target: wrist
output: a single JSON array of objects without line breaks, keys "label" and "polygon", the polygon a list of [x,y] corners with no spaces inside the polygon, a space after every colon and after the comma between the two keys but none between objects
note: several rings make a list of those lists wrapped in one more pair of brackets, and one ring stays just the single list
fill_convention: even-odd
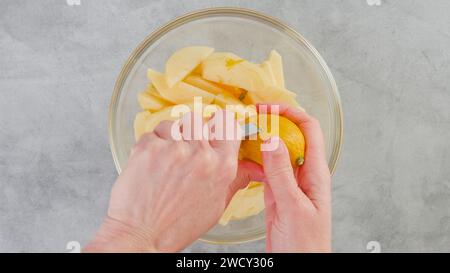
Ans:
[{"label": "wrist", "polygon": [[145,229],[129,225],[108,216],[104,221],[96,235],[83,250],[83,252],[157,252],[151,232],[150,232]]}]

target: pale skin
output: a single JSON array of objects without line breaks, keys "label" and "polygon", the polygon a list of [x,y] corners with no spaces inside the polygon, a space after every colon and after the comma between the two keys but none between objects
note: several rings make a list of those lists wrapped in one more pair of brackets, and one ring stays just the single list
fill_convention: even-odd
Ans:
[{"label": "pale skin", "polygon": [[[331,252],[331,180],[325,157],[323,138],[318,121],[302,111],[284,106],[280,106],[280,114],[287,117],[297,124],[305,136],[306,141],[305,162],[303,166],[293,169],[290,163],[288,152],[281,140],[277,150],[263,152],[263,167],[249,161],[238,161],[238,153],[241,141],[239,136],[232,140],[216,140],[212,134],[205,139],[192,138],[196,134],[201,134],[200,130],[193,130],[188,137],[183,131],[183,140],[174,140],[171,133],[173,123],[168,121],[161,122],[153,132],[144,135],[134,147],[127,166],[113,186],[107,216],[96,235],[84,249],[85,252],[173,252],[180,251],[192,243],[216,224],[236,191],[244,187],[252,180],[265,182],[266,228],[267,232],[266,251],[271,252]],[[220,111],[205,124],[211,129],[223,117],[230,114],[225,111]],[[188,114],[182,120],[182,128],[194,119],[196,114]],[[230,125],[239,133],[239,125],[235,122]]]}]

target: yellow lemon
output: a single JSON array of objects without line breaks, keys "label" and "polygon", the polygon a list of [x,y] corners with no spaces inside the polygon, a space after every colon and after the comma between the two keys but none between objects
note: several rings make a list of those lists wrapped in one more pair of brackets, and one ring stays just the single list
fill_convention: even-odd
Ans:
[{"label": "yellow lemon", "polygon": [[261,153],[261,144],[271,136],[277,136],[283,140],[289,152],[291,164],[295,167],[304,164],[305,139],[303,134],[296,124],[287,118],[280,116],[261,114],[258,117],[258,126],[261,132],[257,134],[257,139],[244,140],[241,145],[240,152],[240,157],[251,160],[261,165],[263,165]]}]

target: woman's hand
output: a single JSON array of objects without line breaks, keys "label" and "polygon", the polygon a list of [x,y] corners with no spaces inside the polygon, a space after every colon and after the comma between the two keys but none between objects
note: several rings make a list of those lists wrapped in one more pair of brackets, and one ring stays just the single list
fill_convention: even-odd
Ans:
[{"label": "woman's hand", "polygon": [[[216,224],[235,192],[246,185],[251,180],[261,180],[263,176],[262,168],[255,164],[245,161],[238,162],[238,153],[241,141],[239,135],[230,140],[219,140],[210,133],[208,139],[192,140],[185,139],[198,139],[202,132],[201,128],[186,129],[198,116],[190,113],[183,118],[181,124],[183,139],[178,141],[173,140],[172,133],[173,122],[164,121],[158,125],[154,132],[144,135],[135,146],[128,161],[128,166],[119,177],[113,187],[107,217],[92,242],[86,247],[84,251],[117,252],[128,252],[149,251],[173,252],[181,250],[196,240],[204,233]],[[234,129],[237,133],[240,129],[234,118],[226,119],[230,112],[220,111],[208,122],[210,132],[212,127],[220,121],[232,119],[232,124],[226,124],[227,130]]]},{"label": "woman's hand", "polygon": [[[277,150],[271,151],[263,151],[262,155],[267,183],[265,189],[266,221],[267,242],[266,247],[268,252],[331,252],[331,179],[326,159],[323,138],[319,122],[301,110],[284,106],[279,106],[279,114],[288,118],[297,124],[305,136],[306,142],[305,159],[304,164],[294,170],[291,165],[287,148],[278,137],[279,143]],[[270,112],[273,105],[268,105],[268,112]]]}]

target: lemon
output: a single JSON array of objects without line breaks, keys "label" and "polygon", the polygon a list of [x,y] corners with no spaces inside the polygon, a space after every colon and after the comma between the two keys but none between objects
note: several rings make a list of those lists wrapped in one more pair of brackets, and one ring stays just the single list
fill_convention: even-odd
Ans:
[{"label": "lemon", "polygon": [[262,165],[261,146],[262,142],[268,139],[272,136],[277,136],[282,139],[288,149],[292,166],[301,166],[304,162],[305,139],[303,134],[296,124],[287,118],[282,116],[276,116],[278,119],[278,128],[272,128],[272,126],[276,126],[276,120],[272,123],[274,115],[260,114],[258,117],[258,126],[260,129],[256,139],[243,140],[240,149],[240,154],[242,158],[248,159]]}]

